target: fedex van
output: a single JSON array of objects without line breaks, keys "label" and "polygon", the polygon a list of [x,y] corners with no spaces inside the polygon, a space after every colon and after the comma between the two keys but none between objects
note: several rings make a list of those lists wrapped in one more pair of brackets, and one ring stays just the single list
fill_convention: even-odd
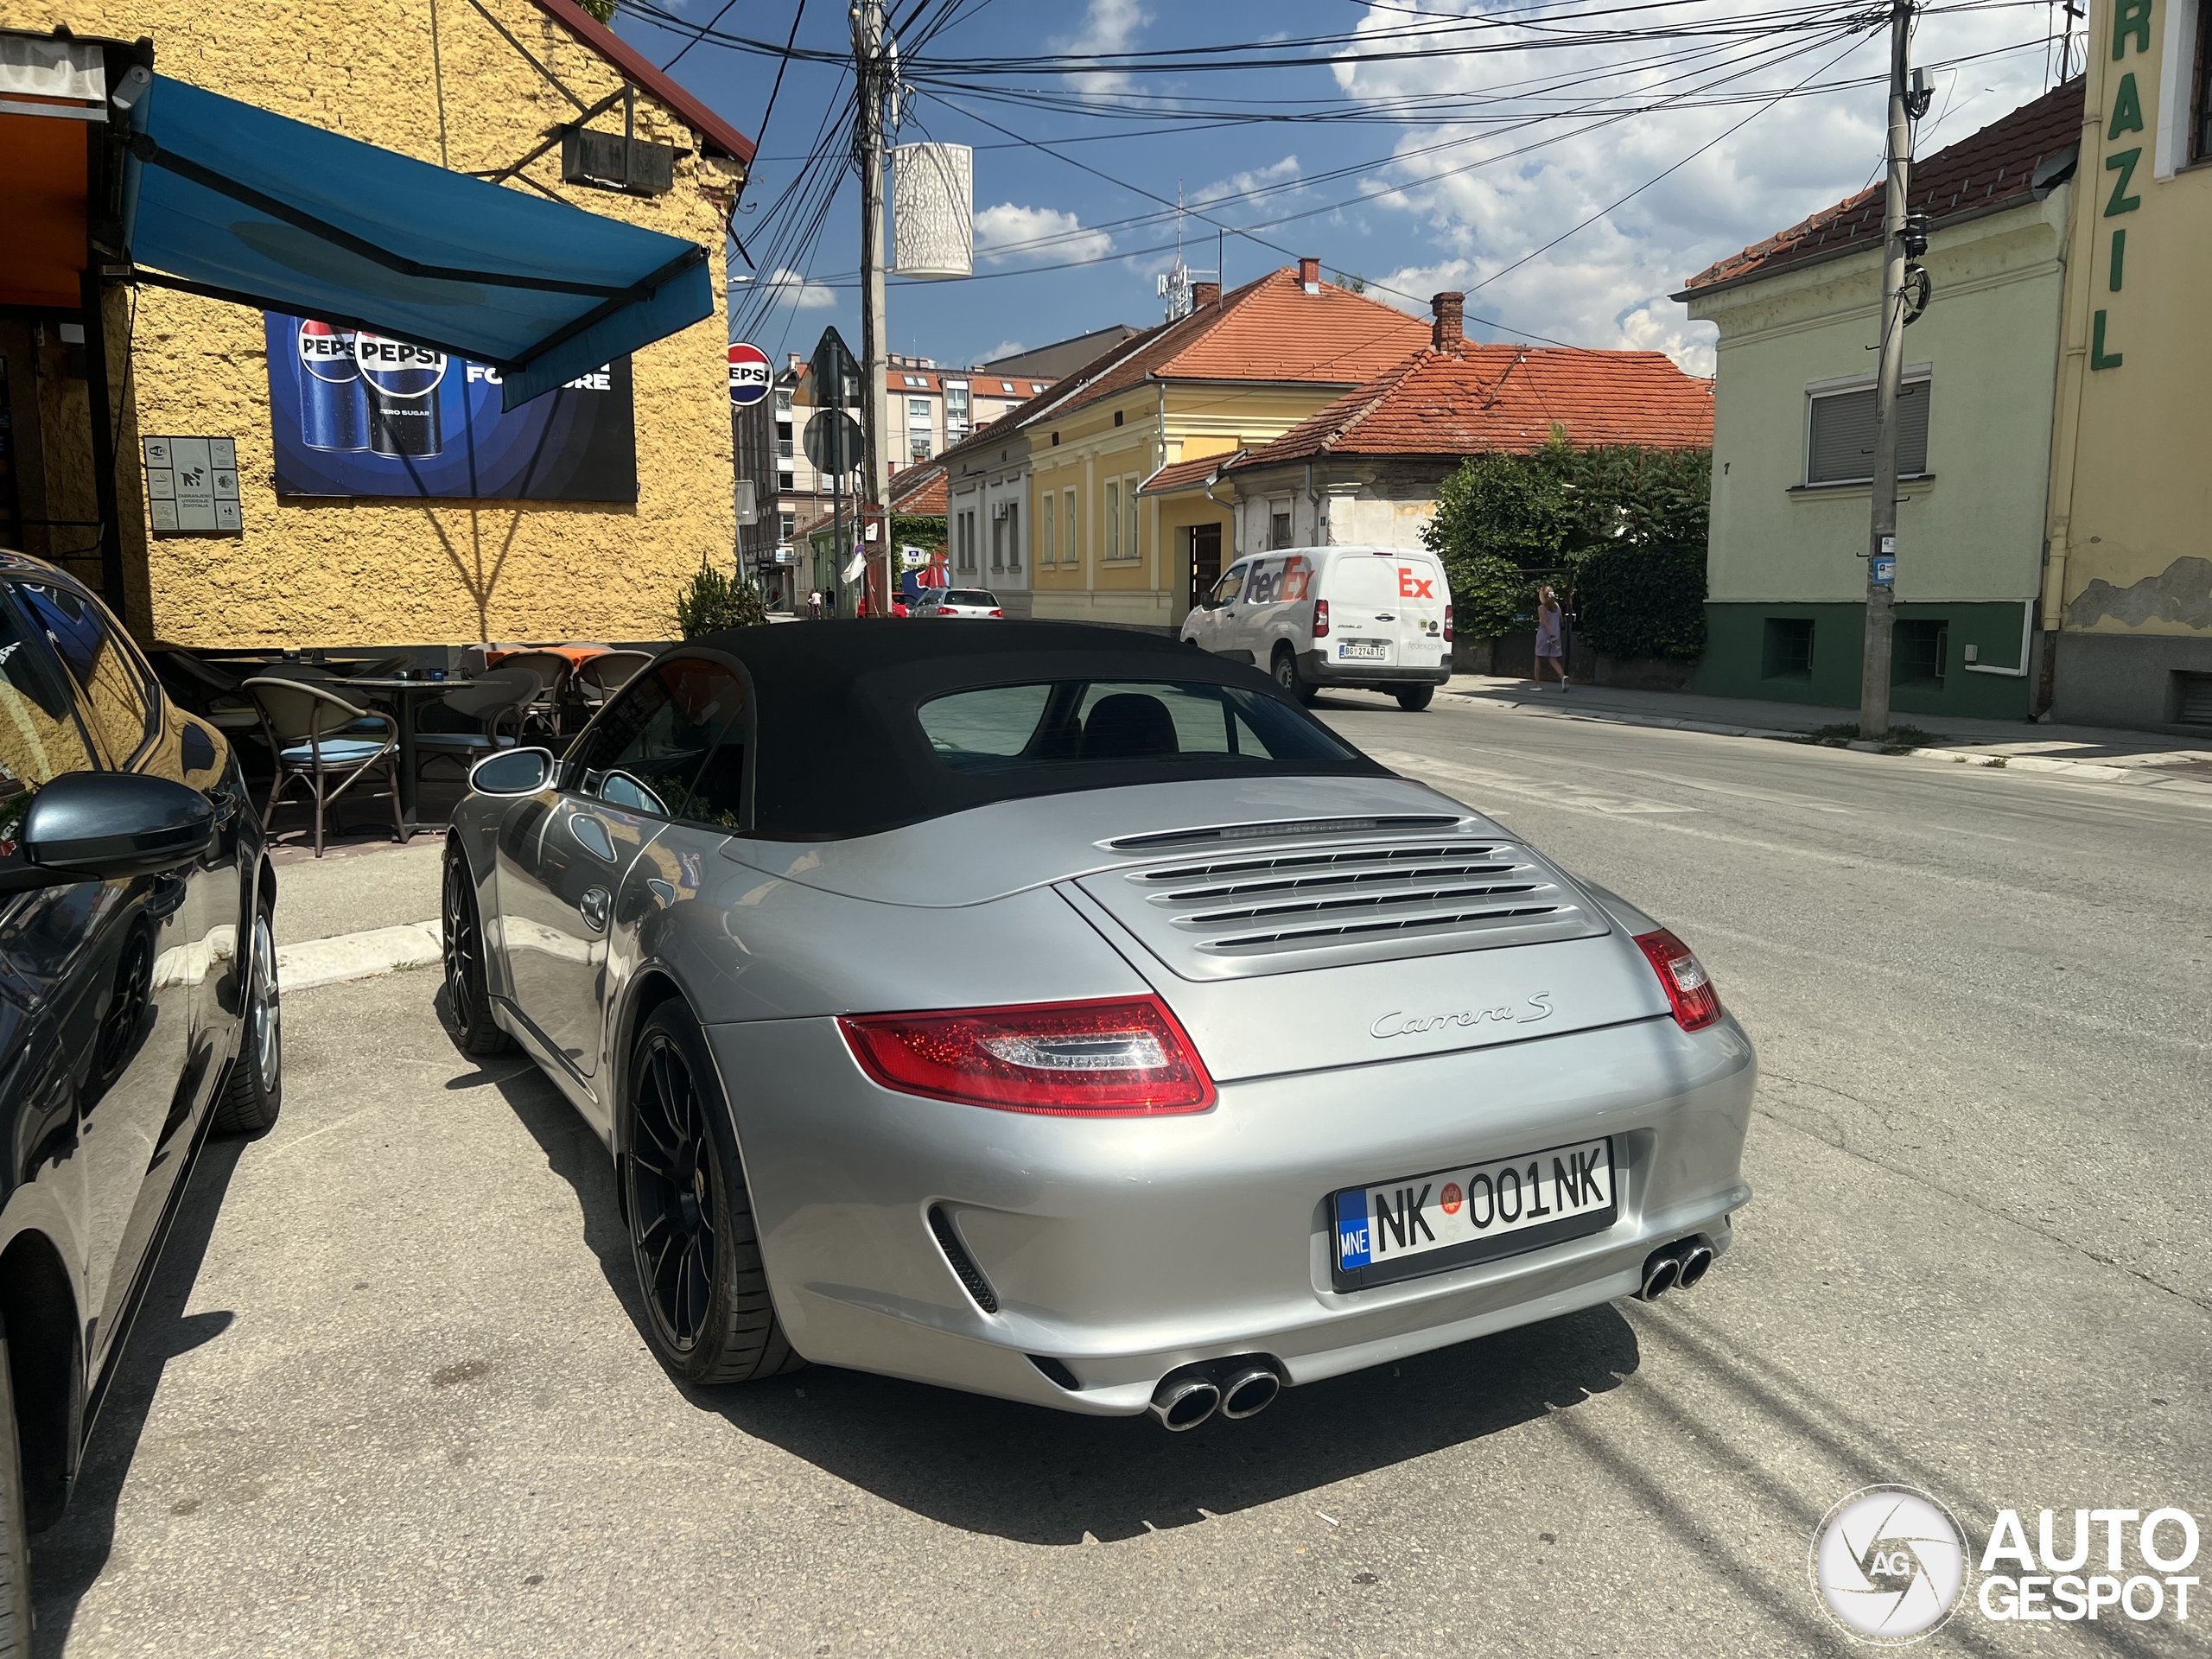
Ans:
[{"label": "fedex van", "polygon": [[1328,685],[1389,691],[1410,712],[1424,709],[1451,673],[1452,630],[1450,598],[1440,563],[1427,551],[1373,547],[1333,546],[1282,550],[1238,559],[1184,621],[1182,640],[1264,669],[1305,702]]}]

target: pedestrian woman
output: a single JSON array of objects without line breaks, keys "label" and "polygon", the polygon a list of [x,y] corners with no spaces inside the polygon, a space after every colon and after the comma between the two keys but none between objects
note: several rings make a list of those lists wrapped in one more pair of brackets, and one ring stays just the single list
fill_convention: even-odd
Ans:
[{"label": "pedestrian woman", "polygon": [[1535,652],[1539,688],[1551,676],[1556,676],[1562,691],[1567,687],[1561,635],[1562,612],[1554,588],[1548,584],[1541,588],[1538,598]]}]

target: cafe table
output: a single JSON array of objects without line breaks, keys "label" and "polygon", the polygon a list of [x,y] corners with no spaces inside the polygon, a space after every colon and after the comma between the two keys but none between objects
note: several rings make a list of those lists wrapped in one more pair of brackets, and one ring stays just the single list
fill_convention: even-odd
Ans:
[{"label": "cafe table", "polygon": [[438,698],[474,683],[468,677],[450,677],[441,679],[375,677],[335,679],[332,683],[388,696],[397,706],[397,745],[399,766],[398,790],[403,825],[409,836],[423,827],[416,820],[416,733],[419,702],[426,696]]}]

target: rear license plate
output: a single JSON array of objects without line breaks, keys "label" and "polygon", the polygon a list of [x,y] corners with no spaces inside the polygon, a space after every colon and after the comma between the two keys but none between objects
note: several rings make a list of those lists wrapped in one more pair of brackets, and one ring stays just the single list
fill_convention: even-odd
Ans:
[{"label": "rear license plate", "polygon": [[1606,1229],[1618,1215],[1610,1138],[1338,1192],[1331,1203],[1336,1224],[1332,1280],[1339,1292],[1361,1289],[1529,1250]]},{"label": "rear license plate", "polygon": [[1388,642],[1365,639],[1347,639],[1340,642],[1338,648],[1340,659],[1384,660],[1389,655]]}]

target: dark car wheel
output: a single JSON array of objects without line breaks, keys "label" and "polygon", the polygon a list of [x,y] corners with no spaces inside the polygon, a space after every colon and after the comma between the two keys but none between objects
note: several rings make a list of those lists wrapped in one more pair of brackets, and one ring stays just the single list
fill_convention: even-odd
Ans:
[{"label": "dark car wheel", "polygon": [[6,1343],[0,1337],[0,1659],[27,1659],[32,1649],[32,1608],[23,1486]]},{"label": "dark car wheel", "polygon": [[798,1369],[804,1363],[790,1347],[771,1300],[747,1185],[737,1157],[730,1116],[696,1019],[679,1000],[654,1009],[639,1033],[631,1064],[622,1169],[633,1256],[653,1345],[665,1363],[690,1382],[705,1384],[747,1382]]},{"label": "dark car wheel", "polygon": [[1318,695],[1319,688],[1304,681],[1298,674],[1295,658],[1287,645],[1277,646],[1272,664],[1273,676],[1281,686],[1304,704],[1311,705]]},{"label": "dark car wheel", "polygon": [[257,1135],[266,1133],[276,1122],[283,1104],[281,1002],[270,919],[266,909],[257,908],[245,969],[245,999],[238,1046],[212,1126],[218,1134]]},{"label": "dark car wheel", "polygon": [[512,1047],[513,1039],[493,1021],[485,968],[482,933],[473,878],[460,847],[449,842],[445,854],[442,910],[442,947],[449,1028],[456,1042],[467,1055],[486,1058]]},{"label": "dark car wheel", "polygon": [[1410,712],[1419,712],[1427,708],[1433,700],[1434,687],[1427,685],[1401,687],[1395,691],[1395,699],[1402,709]]}]

